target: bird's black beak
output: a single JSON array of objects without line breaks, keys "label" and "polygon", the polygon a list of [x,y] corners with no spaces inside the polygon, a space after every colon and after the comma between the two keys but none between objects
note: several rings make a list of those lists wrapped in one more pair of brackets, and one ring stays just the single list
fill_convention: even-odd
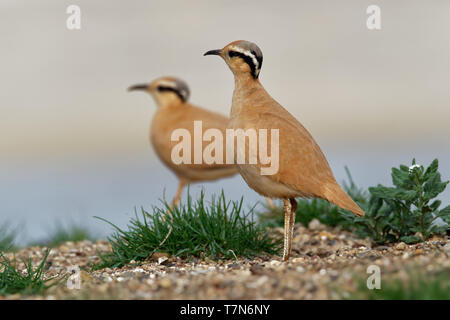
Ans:
[{"label": "bird's black beak", "polygon": [[138,84],[136,85],[130,86],[128,89],[128,91],[131,91],[144,90],[144,91],[148,89],[148,84]]},{"label": "bird's black beak", "polygon": [[204,56],[209,55],[221,55],[222,50],[220,49],[216,49],[218,50],[213,50],[207,51],[205,54],[204,52]]}]

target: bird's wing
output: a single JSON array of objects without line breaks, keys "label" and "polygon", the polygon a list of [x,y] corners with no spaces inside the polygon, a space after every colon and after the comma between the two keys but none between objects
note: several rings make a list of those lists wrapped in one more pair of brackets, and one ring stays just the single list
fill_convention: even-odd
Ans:
[{"label": "bird's wing", "polygon": [[[269,178],[286,185],[298,191],[302,194],[313,197],[324,197],[323,186],[328,183],[335,184],[336,182],[329,165],[322,151],[309,132],[285,109],[273,99],[259,105],[244,107],[241,124],[247,128],[268,129],[279,129],[279,169],[275,174],[268,176]],[[267,149],[270,151],[272,147],[270,136],[269,134]],[[261,167],[259,161],[257,166]]]},{"label": "bird's wing", "polygon": [[[280,105],[273,100],[270,104],[264,104],[261,106],[254,106],[250,113],[246,107],[242,124],[248,128],[254,127],[261,129],[279,129],[279,170],[274,175],[266,176],[277,182],[284,184],[297,191],[303,196],[323,198],[337,205],[342,208],[350,211],[359,216],[363,216],[364,212],[339,185],[336,181],[326,158],[318,145],[308,131],[286,110]],[[268,138],[268,150],[271,150],[272,145]],[[257,166],[261,167],[260,161]]]}]

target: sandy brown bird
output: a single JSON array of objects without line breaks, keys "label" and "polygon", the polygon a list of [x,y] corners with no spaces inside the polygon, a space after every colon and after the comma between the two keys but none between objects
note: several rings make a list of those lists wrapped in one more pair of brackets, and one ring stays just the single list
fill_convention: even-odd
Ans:
[{"label": "sandy brown bird", "polygon": [[[336,181],[325,157],[320,148],[308,131],[304,128],[300,122],[270,96],[261,84],[258,78],[261,69],[263,58],[261,50],[256,44],[242,40],[233,42],[221,49],[208,51],[203,55],[217,55],[223,58],[234,75],[235,85],[232,100],[230,119],[230,128],[247,130],[254,128],[258,133],[260,129],[278,129],[279,135],[278,145],[279,151],[279,167],[277,173],[270,175],[261,175],[261,161],[256,164],[238,164],[239,172],[250,187],[263,196],[282,199],[284,204],[285,223],[284,230],[284,246],[283,261],[289,260],[292,242],[293,230],[297,208],[296,197],[314,197],[324,199],[359,216],[363,216],[364,212],[343,190]],[[272,139],[268,138],[269,146]]]},{"label": "sandy brown bird", "polygon": [[[224,135],[229,121],[227,117],[221,115],[190,104],[188,100],[190,93],[189,88],[185,82],[179,79],[171,77],[163,77],[155,80],[149,84],[140,84],[129,87],[128,91],[142,90],[147,92],[152,95],[158,107],[151,124],[150,134],[150,138],[153,148],[160,159],[178,178],[179,182],[178,189],[174,198],[171,203],[171,207],[178,205],[184,187],[188,184],[195,182],[211,181],[222,178],[229,177],[237,173],[237,169],[235,165],[225,164],[225,157],[222,164],[194,164],[192,160],[190,164],[175,164],[171,159],[172,148],[179,142],[175,141],[171,141],[171,136],[175,129],[187,129],[193,138],[194,121],[198,120],[202,121],[202,127],[204,131],[210,128],[215,128],[221,130]],[[192,148],[191,155],[194,156],[193,143]],[[202,144],[204,148],[208,144]]]}]

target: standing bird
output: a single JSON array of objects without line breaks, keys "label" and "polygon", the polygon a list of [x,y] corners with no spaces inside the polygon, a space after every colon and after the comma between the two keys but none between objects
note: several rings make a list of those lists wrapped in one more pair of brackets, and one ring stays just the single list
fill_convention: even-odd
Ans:
[{"label": "standing bird", "polygon": [[[179,204],[181,194],[185,186],[193,182],[210,181],[231,176],[238,173],[236,166],[228,164],[214,164],[196,164],[174,163],[171,158],[172,148],[179,143],[176,141],[171,141],[171,136],[175,129],[187,129],[194,138],[194,121],[202,121],[202,127],[204,131],[210,128],[219,129],[224,136],[229,120],[225,116],[197,107],[188,103],[190,91],[186,83],[179,79],[171,77],[163,77],[155,80],[149,84],[140,84],[129,87],[128,91],[140,90],[145,91],[152,95],[158,107],[151,124],[150,135],[150,139],[154,149],[162,162],[178,177],[179,183],[177,192],[171,203],[171,208]],[[195,154],[192,147],[191,155]]]},{"label": "standing bird", "polygon": [[[320,148],[308,131],[304,128],[300,122],[270,96],[261,84],[258,78],[261,69],[263,58],[261,50],[256,44],[243,40],[230,43],[222,49],[208,51],[203,55],[218,55],[226,62],[234,75],[235,85],[230,116],[230,128],[247,130],[252,129],[258,131],[265,128],[269,133],[273,129],[279,129],[279,164],[278,171],[271,175],[261,175],[261,161],[256,164],[238,164],[239,172],[250,187],[263,196],[282,199],[284,204],[285,223],[284,228],[284,247],[283,260],[287,261],[290,255],[292,243],[293,229],[297,208],[296,197],[315,197],[324,199],[359,216],[363,216],[364,212],[342,189],[336,181],[325,157]],[[245,150],[248,151],[248,143]]]}]

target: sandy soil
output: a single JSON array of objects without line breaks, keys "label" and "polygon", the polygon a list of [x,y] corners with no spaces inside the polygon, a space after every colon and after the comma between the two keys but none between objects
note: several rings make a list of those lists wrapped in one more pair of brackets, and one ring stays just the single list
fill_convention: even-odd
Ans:
[{"label": "sandy soil", "polygon": [[[366,240],[355,238],[352,234],[336,229],[330,229],[313,220],[308,229],[299,224],[295,228],[293,255],[287,263],[280,262],[280,256],[263,256],[252,259],[243,259],[219,261],[193,259],[189,261],[159,253],[140,263],[131,262],[127,267],[94,271],[90,271],[90,265],[99,261],[98,252],[106,252],[111,248],[107,242],[99,241],[94,243],[87,241],[77,243],[67,242],[51,250],[46,267],[45,277],[66,274],[70,270],[79,268],[68,282],[64,281],[46,291],[43,296],[31,296],[11,295],[0,299],[211,299],[340,299],[348,297],[368,277],[367,268],[371,265],[379,265],[381,272],[381,283],[395,278],[406,279],[411,274],[408,270],[417,270],[427,274],[450,271],[450,241],[448,236],[433,238],[423,243],[412,245],[402,243],[386,246],[376,246]],[[40,262],[45,253],[46,248],[38,247],[30,247],[15,253],[18,259],[31,257],[36,264]],[[282,235],[282,228],[272,230],[277,235]],[[19,268],[24,268],[23,263],[19,263]],[[80,289],[73,288],[80,283]]]}]

